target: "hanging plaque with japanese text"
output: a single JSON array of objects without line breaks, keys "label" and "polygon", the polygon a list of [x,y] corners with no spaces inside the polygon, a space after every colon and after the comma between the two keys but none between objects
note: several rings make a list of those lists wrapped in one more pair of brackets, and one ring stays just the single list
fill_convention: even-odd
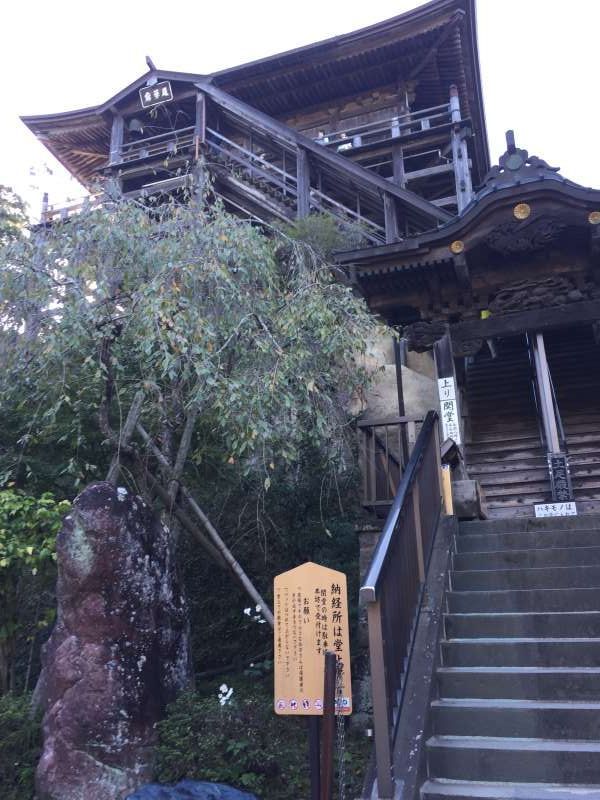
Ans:
[{"label": "hanging plaque with japanese text", "polygon": [[444,441],[449,438],[453,440],[457,445],[461,445],[460,424],[455,382],[454,378],[450,377],[446,377],[438,379],[438,388],[440,404],[440,416],[442,424],[443,437]]},{"label": "hanging plaque with japanese text", "polygon": [[173,101],[172,87],[169,81],[163,81],[139,89],[139,94],[142,108],[147,108],[167,102]]},{"label": "hanging plaque with japanese text", "polygon": [[323,715],[324,668],[326,651],[335,652],[338,662],[338,686],[336,692],[336,712],[350,715],[352,710],[347,589],[346,576],[341,572],[309,562],[277,576],[274,583],[274,658],[275,686],[274,705],[276,713],[282,715]]}]

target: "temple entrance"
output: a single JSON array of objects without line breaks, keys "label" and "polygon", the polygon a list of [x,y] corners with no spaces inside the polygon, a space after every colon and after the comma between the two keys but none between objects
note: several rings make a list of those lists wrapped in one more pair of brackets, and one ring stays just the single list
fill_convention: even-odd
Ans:
[{"label": "temple entrance", "polygon": [[567,489],[555,482],[554,494],[548,464],[548,453],[567,454],[570,467],[570,490],[580,509],[591,510],[600,505],[600,347],[595,342],[591,325],[561,329],[545,334],[525,334],[496,340],[485,348],[466,367],[466,392],[468,421],[466,455],[470,476],[479,480],[485,491],[491,516],[531,515],[533,504],[557,501],[557,492],[563,500],[567,499]]}]

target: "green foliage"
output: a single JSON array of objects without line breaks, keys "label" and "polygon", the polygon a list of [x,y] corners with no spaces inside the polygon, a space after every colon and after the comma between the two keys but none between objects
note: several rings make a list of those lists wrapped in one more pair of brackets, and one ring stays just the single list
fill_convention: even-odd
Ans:
[{"label": "green foliage", "polygon": [[38,716],[33,716],[31,710],[31,694],[16,696],[10,694],[0,697],[0,789],[2,800],[31,800],[34,796],[34,774],[41,751],[41,741],[40,720]]},{"label": "green foliage", "polygon": [[[28,634],[35,637],[40,627],[45,627],[50,620],[43,613],[41,601],[44,590],[53,584],[55,577],[55,537],[60,527],[62,518],[70,505],[65,501],[57,502],[49,493],[37,498],[12,490],[2,490],[0,494],[0,692],[15,688],[15,669],[18,639]],[[33,630],[27,630],[32,623],[28,616],[29,604],[27,599],[36,598],[37,613],[33,622]]]},{"label": "green foliage", "polygon": [[[307,800],[309,792],[309,778],[307,764],[307,728],[304,720],[275,716],[272,706],[272,699],[267,686],[257,687],[255,682],[238,685],[237,677],[231,702],[221,706],[217,698],[217,689],[210,698],[192,693],[185,694],[169,707],[167,717],[159,726],[160,743],[158,748],[157,777],[161,782],[175,781],[185,776],[193,779],[223,782],[254,793],[265,800]],[[347,797],[357,796],[367,754],[367,739],[347,735]]]},{"label": "green foliage", "polygon": [[0,185],[0,244],[5,244],[16,241],[22,237],[27,223],[26,207],[24,201],[8,186]]},{"label": "green foliage", "polygon": [[356,362],[374,328],[364,304],[335,275],[321,252],[283,233],[268,237],[247,222],[228,215],[218,204],[207,207],[168,204],[151,212],[136,203],[122,201],[55,225],[4,248],[0,255],[5,277],[0,305],[0,359],[0,402],[19,422],[0,457],[0,472],[19,480],[35,478],[35,453],[55,445],[70,455],[58,471],[73,476],[76,486],[101,472],[98,460],[98,431],[89,425],[100,411],[103,439],[119,428],[136,391],[145,392],[143,418],[155,440],[160,438],[165,418],[176,441],[190,407],[200,410],[191,460],[196,466],[217,455],[219,464],[239,469],[265,491],[290,468],[296,468],[306,445],[326,451],[329,465],[339,464],[349,417],[344,409],[351,395],[369,379]]},{"label": "green foliage", "polygon": [[284,227],[285,233],[292,239],[303,242],[312,248],[319,257],[325,260],[329,260],[334,252],[358,248],[366,242],[363,229],[356,223],[349,222],[342,224],[332,216],[328,214],[312,214]]}]

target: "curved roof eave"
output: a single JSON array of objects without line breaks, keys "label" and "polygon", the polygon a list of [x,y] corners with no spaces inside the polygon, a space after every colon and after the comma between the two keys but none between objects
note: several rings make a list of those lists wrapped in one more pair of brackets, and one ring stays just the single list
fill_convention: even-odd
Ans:
[{"label": "curved roof eave", "polygon": [[99,117],[111,109],[135,90],[145,85],[150,78],[155,78],[159,80],[169,80],[193,83],[198,80],[205,79],[210,76],[196,73],[188,73],[160,70],[149,70],[126,87],[103,103],[93,106],[71,111],[43,115],[21,116],[20,118],[24,124],[31,128],[53,123],[58,124],[65,122],[78,122],[93,117]]},{"label": "curved roof eave", "polygon": [[439,245],[445,241],[459,237],[473,227],[479,217],[488,212],[496,203],[528,199],[530,195],[543,191],[549,191],[591,207],[600,208],[600,190],[587,188],[559,176],[555,179],[531,180],[489,191],[482,195],[480,199],[470,204],[461,215],[438,228],[417,235],[398,242],[358,250],[340,251],[335,254],[336,261],[341,264],[362,263],[369,261],[375,261],[396,255],[409,257],[412,252],[418,251],[425,247]]}]

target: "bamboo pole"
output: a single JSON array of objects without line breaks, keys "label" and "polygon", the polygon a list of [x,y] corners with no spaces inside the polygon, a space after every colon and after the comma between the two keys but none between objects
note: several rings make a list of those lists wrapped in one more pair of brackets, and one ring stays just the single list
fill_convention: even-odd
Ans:
[{"label": "bamboo pole", "polygon": [[[186,500],[190,508],[203,525],[214,545],[220,553],[232,572],[256,604],[260,606],[262,615],[272,628],[274,627],[274,618],[272,612],[239,563],[235,558],[207,516],[198,504],[184,483],[180,481],[179,485],[181,493]],[[174,474],[173,469],[164,455],[141,424],[137,422],[136,430],[165,471],[173,479]]]}]

